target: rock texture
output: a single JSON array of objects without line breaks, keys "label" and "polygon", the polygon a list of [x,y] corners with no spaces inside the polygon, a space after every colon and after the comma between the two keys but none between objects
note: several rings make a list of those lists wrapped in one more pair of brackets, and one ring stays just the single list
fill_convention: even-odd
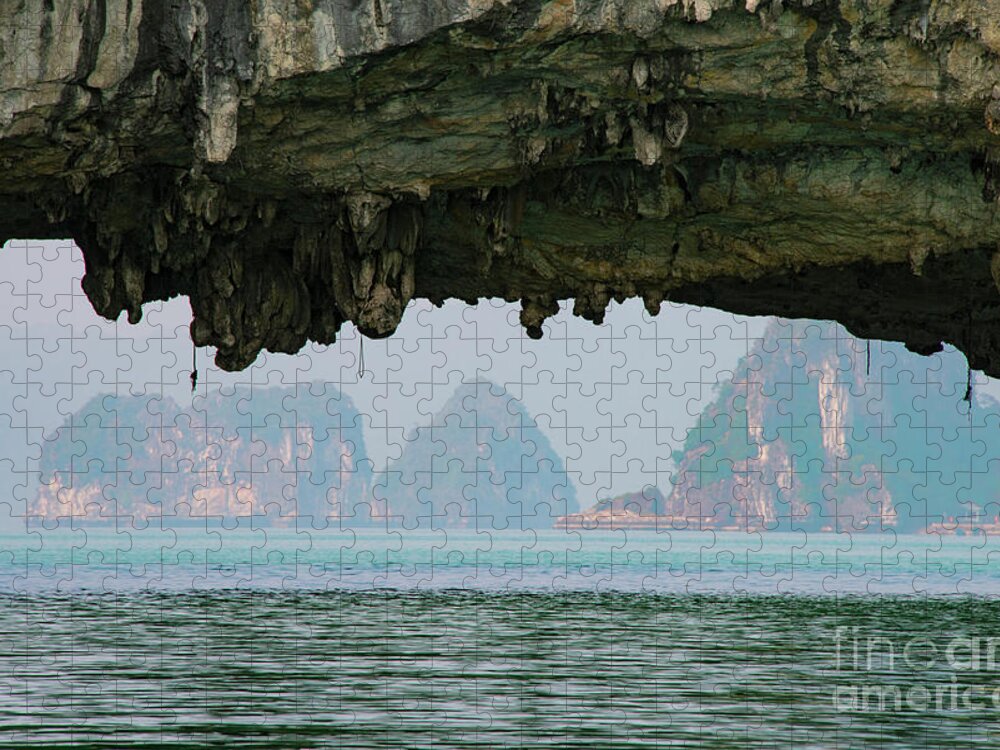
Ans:
[{"label": "rock texture", "polygon": [[143,301],[190,295],[195,342],[217,346],[219,366],[235,370],[249,364],[260,350],[295,351],[308,340],[330,342],[346,319],[372,337],[391,334],[411,297],[522,300],[522,322],[535,337],[558,299],[574,297],[578,314],[599,321],[610,299],[641,295],[654,312],[665,297],[742,312],[839,319],[858,335],[901,340],[917,352],[933,352],[943,339],[964,349],[975,366],[1000,375],[1000,223],[1000,12],[980,0],[175,0],[0,0],[0,237],[74,237],[87,257],[86,291],[100,315],[138,319]]}]

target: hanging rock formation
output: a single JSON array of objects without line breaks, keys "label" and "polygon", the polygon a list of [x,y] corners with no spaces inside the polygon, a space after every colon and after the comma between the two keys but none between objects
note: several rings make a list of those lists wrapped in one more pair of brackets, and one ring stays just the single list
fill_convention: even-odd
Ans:
[{"label": "hanging rock formation", "polygon": [[963,348],[975,366],[1000,375],[1000,222],[1000,12],[980,0],[312,0],[0,0],[0,237],[73,237],[86,257],[85,291],[101,316],[139,318],[143,301],[190,295],[195,343],[218,346],[217,363],[230,370],[247,366],[261,349],[294,352],[308,341],[331,342],[346,319],[372,337],[391,334],[411,297],[522,300],[522,324],[536,337],[559,299],[574,297],[578,314],[599,322],[609,300],[641,295],[653,312],[665,298],[742,312],[839,319],[857,335],[901,340],[918,353],[936,351],[944,340]]}]

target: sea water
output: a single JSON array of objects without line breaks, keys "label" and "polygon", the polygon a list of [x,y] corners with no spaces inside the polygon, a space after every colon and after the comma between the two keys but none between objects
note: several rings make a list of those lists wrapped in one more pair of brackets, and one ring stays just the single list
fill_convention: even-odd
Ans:
[{"label": "sea water", "polygon": [[812,748],[1000,746],[1000,542],[987,537],[628,531],[245,529],[149,526],[145,528],[44,528],[0,536],[0,746],[135,747],[767,747]]}]

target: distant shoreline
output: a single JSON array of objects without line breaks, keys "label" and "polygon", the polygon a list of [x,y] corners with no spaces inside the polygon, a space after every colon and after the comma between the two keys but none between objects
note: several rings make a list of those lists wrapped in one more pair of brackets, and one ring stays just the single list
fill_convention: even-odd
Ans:
[{"label": "distant shoreline", "polygon": [[[222,528],[227,530],[280,529],[308,531],[323,531],[340,528],[345,530],[386,529],[393,531],[432,531],[440,529],[451,531],[501,531],[505,529],[478,528],[474,525],[419,525],[411,529],[398,523],[372,522],[353,523],[331,518],[326,525],[312,526],[311,517],[281,517],[280,522],[275,522],[272,516],[243,516],[236,518],[220,516],[164,518],[147,519],[145,523],[135,524],[133,517],[103,518],[65,516],[57,518],[34,517],[28,518],[27,531],[54,530],[60,527],[107,529],[119,528],[123,530],[153,528]],[[721,524],[711,518],[639,515],[626,513],[613,515],[580,513],[557,517],[551,526],[529,527],[538,530],[571,531],[626,530],[691,533],[710,531],[729,533],[754,533],[777,534],[803,530],[788,528],[770,528],[760,525],[735,523]],[[1000,536],[1000,521],[974,521],[950,519],[929,524],[923,528],[901,531],[890,524],[879,525],[875,519],[865,528],[835,528],[829,525],[806,531],[810,534],[871,534],[888,531],[899,534],[959,536]]]},{"label": "distant shoreline", "polygon": [[[616,514],[600,513],[581,513],[558,517],[553,528],[567,530],[589,530],[606,529],[674,531],[717,531],[724,532],[769,533],[795,530],[791,529],[772,529],[751,523],[739,523],[721,524],[712,517],[680,517],[669,515],[639,515],[625,512]],[[1000,517],[988,521],[962,520],[951,519],[932,523],[923,528],[903,533],[926,534],[937,534],[953,536],[972,536],[982,534],[1000,536]],[[895,529],[895,516],[879,524],[876,517],[864,528],[836,528],[828,524],[807,533],[871,533]]]}]

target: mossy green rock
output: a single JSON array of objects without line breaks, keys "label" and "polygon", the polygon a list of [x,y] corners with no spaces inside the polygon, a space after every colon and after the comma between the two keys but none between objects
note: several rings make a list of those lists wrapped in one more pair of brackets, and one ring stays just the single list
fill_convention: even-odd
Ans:
[{"label": "mossy green rock", "polygon": [[575,297],[577,313],[599,321],[610,299],[641,295],[653,311],[665,297],[737,311],[838,319],[858,335],[900,340],[923,353],[952,341],[988,372],[1000,374],[1000,311],[997,200],[1000,190],[1000,10],[980,0],[627,0],[311,0],[184,0],[171,4],[134,0],[0,0],[0,238],[73,236],[87,257],[85,290],[102,316],[139,318],[143,301],[190,295],[195,342],[216,345],[219,365],[233,370],[251,363],[261,349],[295,352],[308,340],[330,342],[346,319],[374,337],[392,333],[410,299],[502,297],[523,302],[522,322],[534,336],[558,299]]}]

